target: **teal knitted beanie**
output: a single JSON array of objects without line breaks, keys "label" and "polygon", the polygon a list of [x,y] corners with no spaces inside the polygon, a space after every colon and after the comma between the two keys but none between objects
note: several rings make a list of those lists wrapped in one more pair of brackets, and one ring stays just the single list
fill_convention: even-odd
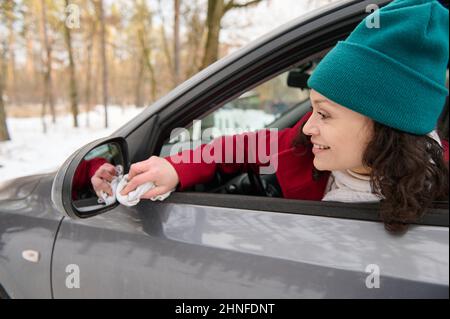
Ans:
[{"label": "teal knitted beanie", "polygon": [[[435,129],[439,116],[442,111],[448,91],[445,85],[447,67],[449,56],[449,11],[436,0],[396,0],[373,12],[365,18],[345,40],[340,42],[321,60],[308,81],[308,86],[333,101],[387,126],[413,134],[424,135]],[[365,23],[373,24],[379,14],[379,27],[369,28]]]}]

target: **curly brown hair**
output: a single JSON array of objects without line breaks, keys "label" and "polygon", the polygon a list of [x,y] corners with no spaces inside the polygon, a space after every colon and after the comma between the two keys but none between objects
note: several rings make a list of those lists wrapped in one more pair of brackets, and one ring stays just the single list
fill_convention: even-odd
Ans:
[{"label": "curly brown hair", "polygon": [[[372,192],[383,198],[380,202],[380,218],[384,223],[385,228],[390,232],[399,234],[406,232],[410,223],[417,223],[435,200],[448,200],[449,186],[449,167],[443,156],[443,148],[432,138],[426,135],[416,135],[404,132],[398,130],[373,121],[373,134],[363,154],[363,166],[371,168],[370,179]],[[292,144],[295,148],[301,145],[312,148],[311,137],[303,133],[304,122]],[[324,172],[313,168],[313,179],[318,180]]]}]

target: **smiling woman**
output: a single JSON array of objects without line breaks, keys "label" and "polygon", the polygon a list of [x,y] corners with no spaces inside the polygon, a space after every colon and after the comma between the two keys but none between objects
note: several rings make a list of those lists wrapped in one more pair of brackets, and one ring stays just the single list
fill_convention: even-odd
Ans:
[{"label": "smiling woman", "polygon": [[[441,139],[435,131],[423,136],[417,136],[388,127],[341,106],[334,106],[335,115],[328,117],[326,125],[318,110],[316,115],[312,114],[300,129],[293,143],[294,147],[312,148],[314,155],[313,177],[318,180],[331,171],[322,201],[356,202],[381,200],[381,216],[388,230],[399,232],[405,230],[408,224],[417,221],[434,200],[447,200],[449,191],[448,178],[448,142]],[[318,148],[320,144],[327,144],[329,149]],[[313,89],[311,95],[317,94]],[[344,120],[338,121],[340,115]]]},{"label": "smiling woman", "polygon": [[[313,145],[315,171],[332,171],[323,200],[353,201],[358,200],[382,199],[381,215],[388,230],[405,231],[407,224],[418,220],[433,200],[445,200],[448,195],[448,163],[444,162],[442,142],[434,130],[447,94],[445,79],[448,56],[448,11],[436,1],[408,0],[393,2],[379,11],[381,28],[368,28],[363,20],[345,41],[341,41],[321,62],[307,84],[312,88],[311,98],[315,111],[303,126],[294,144]],[[327,145],[329,149],[318,146]]]}]

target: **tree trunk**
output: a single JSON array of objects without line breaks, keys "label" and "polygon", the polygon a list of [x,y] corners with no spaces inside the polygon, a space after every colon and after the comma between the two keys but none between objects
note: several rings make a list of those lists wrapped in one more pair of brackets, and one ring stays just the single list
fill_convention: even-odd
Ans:
[{"label": "tree trunk", "polygon": [[10,137],[7,125],[6,118],[5,104],[3,99],[4,91],[5,75],[7,70],[5,58],[6,56],[6,44],[4,44],[3,47],[4,48],[0,53],[0,141],[3,141],[10,140]]},{"label": "tree trunk", "polygon": [[162,40],[163,50],[172,79],[173,83],[177,82],[176,81],[175,78],[173,62],[173,58],[172,58],[167,38],[165,28],[166,23],[165,20],[164,15],[161,8],[161,0],[158,0],[158,9],[159,15],[161,19],[161,34]]},{"label": "tree trunk", "polygon": [[31,29],[31,13],[27,13],[24,20],[24,39],[26,43],[26,50],[25,73],[25,77],[27,80],[27,92],[22,92],[21,97],[22,97],[21,102],[34,102],[34,99],[38,91],[36,86],[38,81],[40,81],[40,73],[36,67],[34,49],[34,41],[33,34],[34,30]]},{"label": "tree trunk", "polygon": [[105,128],[108,128],[108,70],[106,52],[106,28],[104,15],[103,0],[96,0],[96,7],[99,21],[100,21],[101,30],[100,31],[101,52],[102,70],[103,103],[105,112],[104,111],[105,119],[104,117],[105,123]]},{"label": "tree trunk", "polygon": [[100,98],[99,90],[100,85],[101,73],[101,62],[99,58],[101,54],[100,51],[100,46],[95,44],[94,43],[93,54],[93,58],[94,56],[93,63],[92,86],[93,98],[92,96],[93,101],[93,105],[97,106],[99,104]]},{"label": "tree trunk", "polygon": [[[76,74],[74,61],[73,57],[71,37],[71,31],[65,22],[64,25],[64,29],[65,37],[67,48],[69,60],[69,66],[70,82],[69,86],[70,98],[71,109],[73,120],[74,127],[78,127],[78,99],[76,79]],[[69,5],[69,0],[64,0],[67,8]]]},{"label": "tree trunk", "polygon": [[219,38],[221,25],[221,21],[224,14],[224,0],[208,0],[207,21],[206,20],[207,28],[207,38],[201,69],[203,69],[218,59]]},{"label": "tree trunk", "polygon": [[194,5],[192,14],[188,18],[190,22],[189,26],[189,30],[187,38],[187,50],[189,53],[189,58],[187,64],[188,67],[186,69],[185,78],[189,78],[198,72],[201,66],[202,61],[203,57],[202,55],[203,51],[202,44],[204,41],[205,25],[200,17],[201,11],[198,7]]},{"label": "tree trunk", "polygon": [[[45,0],[41,0],[41,28],[43,46],[45,50],[46,58],[44,63],[45,67],[44,76],[44,80],[45,90],[44,88],[45,96],[42,103],[48,103],[50,107],[50,110],[53,123],[56,123],[56,116],[54,102],[52,84],[52,48],[50,42],[48,38],[47,27],[47,20],[46,5]],[[43,104],[43,116],[45,116],[45,111],[46,107]],[[45,120],[43,117],[44,128],[44,132],[46,132]]]},{"label": "tree trunk", "polygon": [[143,56],[143,60],[144,64],[149,72],[150,76],[150,84],[151,96],[152,102],[156,101],[157,96],[156,95],[156,85],[157,85],[153,66],[151,62],[151,50],[145,40],[145,33],[142,29],[138,32],[138,36],[140,39],[142,50]]},{"label": "tree trunk", "polygon": [[5,105],[3,99],[3,81],[0,80],[0,141],[3,141],[10,140],[10,137],[8,129],[6,120],[6,116]]},{"label": "tree trunk", "polygon": [[8,38],[9,58],[8,78],[10,79],[9,84],[10,82],[9,88],[9,92],[8,96],[10,97],[10,104],[16,105],[20,105],[20,100],[18,96],[17,85],[16,63],[15,62],[15,36],[13,25],[14,20],[12,12],[8,16],[8,28],[9,34]]},{"label": "tree trunk", "polygon": [[224,0],[208,0],[207,21],[206,19],[207,31],[207,37],[204,54],[202,65],[202,69],[206,67],[214,62],[218,59],[219,51],[219,44],[221,25],[221,21],[225,14],[229,11],[236,8],[243,8],[258,4],[261,0],[253,0],[243,3],[237,3],[233,0],[228,0],[225,4]]},{"label": "tree trunk", "polygon": [[[143,59],[143,63],[149,72],[150,80],[151,102],[155,101],[157,97],[157,84],[154,70],[151,59],[152,52],[150,43],[148,43],[147,38],[151,32],[151,22],[152,16],[145,2],[141,2],[136,4],[138,15],[138,19],[137,38],[142,54]],[[146,27],[149,22],[150,26],[150,29]]]},{"label": "tree trunk", "polygon": [[86,127],[90,126],[89,118],[89,114],[92,105],[91,100],[91,90],[92,68],[92,55],[94,42],[94,38],[96,29],[96,24],[95,19],[92,23],[92,27],[91,32],[87,41],[87,45],[86,54],[87,54],[86,61],[87,59],[86,66],[86,83],[85,92],[86,114]]},{"label": "tree trunk", "polygon": [[174,86],[178,85],[180,81],[180,38],[179,34],[180,22],[180,0],[174,0]]},{"label": "tree trunk", "polygon": [[[26,74],[29,79],[33,77],[34,75],[36,70],[34,60],[34,52],[33,54],[34,47],[34,43],[32,37],[31,37],[29,29],[27,28],[25,32],[26,50],[26,64],[25,68],[26,70]],[[25,24],[29,23],[27,18]]]},{"label": "tree trunk", "polygon": [[137,68],[137,76],[135,86],[135,106],[137,107],[141,107],[143,103],[142,102],[142,84],[144,69],[143,57],[141,53],[141,56],[138,61]]}]

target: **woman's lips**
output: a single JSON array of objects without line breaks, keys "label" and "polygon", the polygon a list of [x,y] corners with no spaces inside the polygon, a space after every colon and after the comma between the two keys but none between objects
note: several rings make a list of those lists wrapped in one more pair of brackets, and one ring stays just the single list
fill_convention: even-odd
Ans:
[{"label": "woman's lips", "polygon": [[322,152],[330,149],[329,147],[327,148],[321,148],[317,147],[320,145],[313,144],[312,150],[313,154],[318,154]]},{"label": "woman's lips", "polygon": [[328,150],[330,149],[324,149],[314,148],[313,146],[312,150],[313,154],[318,154]]}]

